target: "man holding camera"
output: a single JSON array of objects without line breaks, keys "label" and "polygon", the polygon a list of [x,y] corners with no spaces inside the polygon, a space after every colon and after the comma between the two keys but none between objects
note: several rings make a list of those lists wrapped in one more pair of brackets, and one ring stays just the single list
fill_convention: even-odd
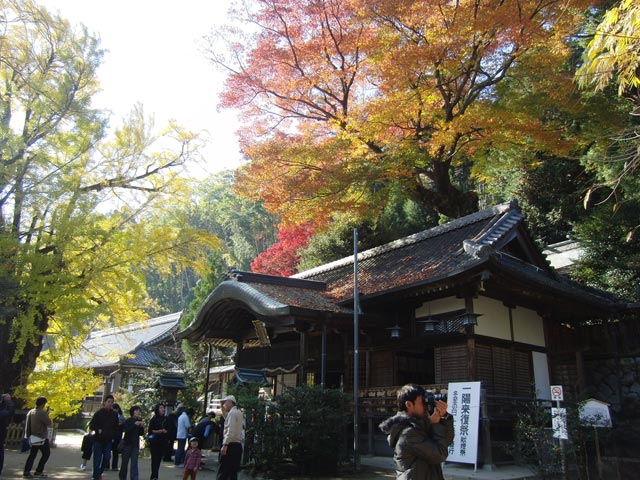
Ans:
[{"label": "man holding camera", "polygon": [[433,413],[429,414],[424,388],[414,384],[409,384],[402,387],[397,394],[398,413],[384,421],[380,425],[380,429],[388,435],[387,439],[394,452],[397,480],[444,480],[441,464],[448,457],[448,448],[453,441],[453,419],[447,412],[447,403],[441,400],[435,400]]}]

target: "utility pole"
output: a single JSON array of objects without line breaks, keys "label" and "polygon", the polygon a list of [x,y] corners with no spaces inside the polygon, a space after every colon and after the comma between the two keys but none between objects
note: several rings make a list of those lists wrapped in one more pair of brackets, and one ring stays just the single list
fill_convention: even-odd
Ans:
[{"label": "utility pole", "polygon": [[354,424],[354,466],[356,471],[359,471],[359,450],[358,446],[359,440],[359,312],[360,308],[359,303],[358,272],[358,233],[357,228],[354,228],[353,242],[354,244],[354,360],[353,358],[354,365],[353,370],[354,376],[353,383],[354,405],[354,416],[353,420]]}]

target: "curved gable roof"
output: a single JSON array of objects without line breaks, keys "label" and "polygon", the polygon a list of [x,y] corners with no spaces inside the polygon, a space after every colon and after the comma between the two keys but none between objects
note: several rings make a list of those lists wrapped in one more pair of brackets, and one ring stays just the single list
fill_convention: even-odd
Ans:
[{"label": "curved gable roof", "polygon": [[89,334],[81,346],[79,354],[72,358],[72,363],[76,366],[88,368],[95,368],[115,365],[125,356],[134,356],[138,350],[142,350],[147,347],[160,344],[170,339],[177,330],[181,311],[172,314],[126,325],[93,332]]}]

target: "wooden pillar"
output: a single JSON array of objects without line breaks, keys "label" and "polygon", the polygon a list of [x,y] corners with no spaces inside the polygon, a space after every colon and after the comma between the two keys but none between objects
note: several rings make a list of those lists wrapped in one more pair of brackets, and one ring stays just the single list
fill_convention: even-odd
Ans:
[{"label": "wooden pillar", "polygon": [[300,377],[298,381],[298,385],[306,385],[307,381],[306,377],[307,371],[307,335],[305,331],[301,329],[299,334],[300,342],[300,349],[299,353],[300,361]]},{"label": "wooden pillar", "polygon": [[490,427],[490,419],[488,409],[486,394],[486,389],[482,388],[481,390],[480,409],[480,427],[481,431],[480,432],[482,443],[483,469],[491,471],[495,470],[495,466],[493,462],[492,453],[492,445]]},{"label": "wooden pillar", "polygon": [[515,339],[513,317],[513,309],[510,307],[508,307],[509,320],[510,328],[510,337],[511,341],[510,348],[510,359],[511,367],[512,395],[518,395],[517,387],[516,376],[515,345]]},{"label": "wooden pillar", "polygon": [[[467,343],[467,348],[468,370],[469,381],[476,381],[477,377],[476,343],[474,336],[474,327],[470,325],[466,327]],[[468,295],[465,298],[465,307],[466,311],[471,313],[474,312],[473,307],[473,298]]]}]

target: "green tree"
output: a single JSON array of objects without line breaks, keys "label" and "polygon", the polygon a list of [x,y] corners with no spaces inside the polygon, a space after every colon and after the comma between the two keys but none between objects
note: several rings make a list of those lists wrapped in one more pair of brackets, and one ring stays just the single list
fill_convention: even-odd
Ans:
[{"label": "green tree", "polygon": [[334,221],[327,230],[318,233],[311,238],[307,247],[299,252],[301,259],[297,270],[302,271],[342,258],[353,255],[353,229],[358,227],[358,247],[360,251],[378,246],[429,228],[438,224],[438,216],[433,212],[427,211],[414,201],[403,198],[399,191],[391,197],[389,202],[375,219],[367,221],[358,220],[348,215],[337,215]]},{"label": "green tree", "polygon": [[169,199],[183,196],[188,187],[179,177],[181,167],[198,155],[198,138],[173,124],[158,138],[140,108],[133,109],[131,116],[107,138],[107,116],[91,108],[91,100],[99,87],[96,71],[103,56],[96,39],[90,36],[84,27],[75,27],[28,0],[1,1],[3,35],[0,44],[0,256],[2,292],[0,327],[0,389],[4,391],[25,383],[39,356],[64,368],[68,366],[69,355],[90,329],[142,319],[146,296],[141,266],[151,260],[162,269],[175,265],[200,269],[207,252],[219,244],[213,236],[189,227],[182,216],[168,222],[159,214]]},{"label": "green tree", "polygon": [[576,74],[579,84],[584,87],[591,86],[598,90],[603,90],[611,81],[618,85],[618,94],[622,96],[628,94],[632,96],[637,93],[640,88],[640,6],[636,0],[622,0],[607,11],[597,27],[585,52],[583,64]]},{"label": "green tree", "polygon": [[601,204],[591,208],[589,217],[575,226],[575,231],[584,249],[584,254],[574,266],[573,275],[577,280],[591,286],[608,290],[629,299],[640,300],[640,240],[637,235],[629,236],[629,232],[637,228],[640,205],[640,198],[617,203],[615,213],[609,204]]},{"label": "green tree", "polygon": [[583,63],[576,73],[577,82],[583,89],[599,91],[611,90],[611,86],[617,86],[618,96],[626,100],[626,108],[633,114],[624,128],[620,128],[608,138],[609,142],[597,152],[586,159],[587,164],[597,172],[597,182],[587,193],[584,205],[589,205],[591,194],[600,189],[611,191],[606,200],[612,200],[615,204],[637,196],[638,190],[624,189],[626,176],[637,176],[637,170],[640,163],[640,139],[637,116],[640,101],[638,95],[640,91],[640,6],[634,0],[621,0],[605,12],[601,21],[597,26],[583,55]]},{"label": "green tree", "polygon": [[[221,239],[221,250],[212,253],[208,261],[213,268],[212,273],[215,278],[223,274],[232,266],[244,270],[249,270],[251,261],[275,242],[277,219],[263,208],[260,202],[248,200],[235,192],[235,176],[233,171],[224,171],[213,175],[196,185],[187,202],[169,207],[164,214],[169,220],[177,215],[186,217],[189,227],[209,232]],[[152,314],[161,314],[180,311],[186,311],[196,296],[203,301],[211,290],[204,292],[204,296],[198,293],[194,293],[196,289],[210,288],[218,282],[206,282],[211,273],[203,277],[193,270],[173,267],[171,271],[160,271],[151,262],[145,270],[147,290],[157,305]]]},{"label": "green tree", "polygon": [[260,201],[248,200],[236,192],[237,183],[235,171],[224,171],[212,176],[200,184],[194,193],[194,199],[190,211],[190,222],[194,227],[206,230],[214,234],[224,242],[225,250],[225,259],[228,265],[237,267],[243,270],[249,270],[251,261],[276,241],[278,218],[267,212]]}]

